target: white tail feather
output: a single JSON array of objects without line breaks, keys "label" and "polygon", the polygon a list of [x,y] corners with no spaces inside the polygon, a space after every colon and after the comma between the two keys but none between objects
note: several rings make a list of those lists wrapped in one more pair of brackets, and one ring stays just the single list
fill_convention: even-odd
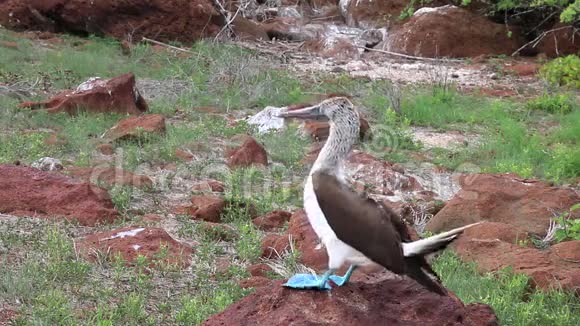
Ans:
[{"label": "white tail feather", "polygon": [[418,255],[422,255],[430,253],[437,250],[433,248],[438,248],[445,244],[450,242],[466,229],[471,227],[483,223],[481,222],[471,224],[458,228],[445,232],[423,239],[408,243],[403,243],[403,252],[405,257],[410,257]]}]

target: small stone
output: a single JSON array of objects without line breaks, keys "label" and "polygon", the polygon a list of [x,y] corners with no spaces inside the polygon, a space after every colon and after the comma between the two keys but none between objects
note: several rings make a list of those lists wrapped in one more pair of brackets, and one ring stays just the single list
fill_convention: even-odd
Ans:
[{"label": "small stone", "polygon": [[101,154],[109,156],[114,154],[114,147],[110,144],[99,144],[97,147],[97,149]]},{"label": "small stone", "polygon": [[194,157],[194,155],[189,152],[178,148],[175,152],[175,156],[179,159],[187,162],[192,161]]},{"label": "small stone", "polygon": [[280,210],[276,210],[267,214],[263,216],[258,217],[253,220],[253,224],[259,228],[266,231],[270,231],[278,229],[283,227],[289,220],[292,214],[288,212]]},{"label": "small stone", "polygon": [[199,219],[204,221],[217,223],[221,222],[221,214],[225,208],[226,204],[225,200],[221,196],[209,195],[194,195],[191,199],[192,206],[190,212],[194,219]]},{"label": "small stone", "polygon": [[53,171],[62,170],[63,166],[60,160],[48,157],[44,157],[32,163],[31,166],[40,170],[45,171]]},{"label": "small stone", "polygon": [[257,142],[254,138],[246,135],[242,135],[243,142],[240,146],[227,148],[225,153],[228,167],[246,167],[254,165],[268,166],[268,160],[267,153],[263,146]]},{"label": "small stone", "polygon": [[162,134],[166,132],[165,118],[159,114],[149,114],[147,115],[142,115],[128,118],[120,121],[103,135],[103,138],[110,141],[123,140],[142,137],[143,135],[155,133]]}]

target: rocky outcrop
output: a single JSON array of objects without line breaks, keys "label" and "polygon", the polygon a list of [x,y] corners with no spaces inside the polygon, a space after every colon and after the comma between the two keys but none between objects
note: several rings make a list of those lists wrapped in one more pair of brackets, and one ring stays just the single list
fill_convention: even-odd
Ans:
[{"label": "rocky outcrop", "polygon": [[33,168],[9,165],[0,165],[0,212],[20,216],[32,216],[53,219],[62,219],[73,220],[82,225],[93,226],[98,224],[114,222],[119,216],[106,190],[86,182],[81,182],[62,175],[41,171]]},{"label": "rocky outcrop", "polygon": [[[522,179],[510,174],[475,174],[460,177],[460,182],[462,187],[461,191],[438,212],[428,223],[426,229],[436,233],[480,221],[498,222],[508,224],[516,233],[532,233],[542,237],[546,234],[549,224],[555,213],[562,213],[566,211],[573,205],[580,202],[580,195],[572,189],[554,187],[539,181]],[[572,218],[579,218],[577,211]]]},{"label": "rocky outcrop", "polygon": [[353,179],[365,185],[370,193],[391,196],[405,194],[413,194],[424,191],[423,187],[413,176],[407,175],[401,167],[386,161],[380,160],[367,153],[359,151],[353,151],[350,155],[348,160],[347,167],[350,172]]},{"label": "rocky outcrop", "polygon": [[210,222],[215,222],[213,223],[221,222],[221,214],[226,206],[226,202],[224,198],[220,196],[212,195],[194,195],[191,199],[192,206],[190,208],[190,214],[193,218]]},{"label": "rocky outcrop", "polygon": [[269,213],[265,215],[258,217],[253,220],[253,224],[259,228],[266,231],[273,231],[281,228],[291,219],[292,213],[280,210],[276,210]]},{"label": "rocky outcrop", "polygon": [[474,57],[482,55],[496,55],[503,54],[510,55],[524,43],[517,28],[512,27],[508,30],[505,25],[492,22],[467,10],[452,6],[444,6],[436,8],[424,8],[417,10],[409,20],[391,33],[385,46],[387,50],[422,57]]},{"label": "rocky outcrop", "polygon": [[171,41],[192,42],[203,37],[216,35],[224,24],[225,20],[214,8],[210,0],[134,0],[130,1],[120,0],[104,0],[96,1],[74,0],[7,0],[0,2],[0,24],[6,27],[19,30],[39,30],[55,32],[67,32],[75,34],[93,34],[110,36],[120,39],[125,39],[130,35],[133,40],[140,41],[143,36],[162,41]]},{"label": "rocky outcrop", "polygon": [[222,325],[343,325],[462,325],[485,326],[500,325],[490,306],[479,304],[465,305],[450,296],[443,297],[429,292],[410,279],[401,279],[390,277],[385,277],[365,282],[351,283],[342,287],[336,287],[329,293],[325,291],[302,291],[284,288],[281,281],[274,281],[265,285],[263,279],[254,277],[250,285],[259,287],[255,292],[228,307],[223,312],[211,317],[201,325],[207,326]]},{"label": "rocky outcrop", "polygon": [[148,114],[128,118],[120,121],[103,135],[103,138],[108,141],[135,139],[151,133],[161,134],[166,132],[165,118],[159,114]]},{"label": "rocky outcrop", "polygon": [[130,265],[134,264],[137,257],[142,256],[146,257],[152,266],[159,266],[160,263],[185,267],[189,266],[192,252],[192,248],[176,241],[164,230],[159,228],[150,228],[133,226],[104,232],[95,233],[75,241],[77,251],[88,259],[93,261],[98,258],[98,254],[108,254],[110,259],[114,259],[115,255],[120,255]]},{"label": "rocky outcrop", "polygon": [[66,90],[45,101],[39,102],[25,102],[19,106],[35,109],[45,109],[51,113],[65,112],[69,114],[73,115],[80,111],[84,111],[94,113],[107,113],[111,112],[123,114],[140,114],[148,110],[147,104],[136,87],[135,82],[135,76],[129,73],[108,80],[104,80],[99,78],[91,78],[80,85],[74,90]]},{"label": "rocky outcrop", "polygon": [[454,250],[463,261],[476,262],[478,270],[482,272],[494,272],[510,266],[515,273],[523,273],[531,278],[532,285],[546,290],[561,288],[568,291],[576,291],[580,296],[580,267],[578,263],[580,259],[580,241],[569,241],[556,244],[545,250],[525,246],[525,236],[517,237],[507,224],[500,227],[496,225],[490,226],[489,223],[484,223],[469,230],[452,245]]},{"label": "rocky outcrop", "polygon": [[235,167],[248,167],[254,165],[259,165],[264,166],[268,165],[268,160],[267,153],[263,146],[257,142],[254,138],[246,135],[241,135],[233,139],[234,142],[242,143],[239,145],[234,145],[227,148],[225,154],[227,161],[227,165],[232,168]]}]

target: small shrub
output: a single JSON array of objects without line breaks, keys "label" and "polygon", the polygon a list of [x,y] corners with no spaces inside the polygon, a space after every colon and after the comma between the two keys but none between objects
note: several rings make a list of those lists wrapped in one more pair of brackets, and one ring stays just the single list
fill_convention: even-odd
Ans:
[{"label": "small shrub", "polygon": [[531,110],[537,110],[544,111],[550,113],[558,113],[563,114],[570,113],[573,109],[573,104],[572,100],[570,96],[563,94],[552,95],[544,94],[541,96],[531,100],[526,103],[526,107]]},{"label": "small shrub", "polygon": [[580,175],[580,149],[575,145],[556,144],[554,149],[550,153],[550,157],[551,159],[546,162],[545,173],[546,177],[555,182],[560,182],[567,179],[574,178]]},{"label": "small shrub", "polygon": [[569,86],[575,88],[580,88],[580,57],[576,55],[569,55],[569,56],[558,58],[544,65],[540,71],[540,75],[551,84],[562,86]]},{"label": "small shrub", "polygon": [[555,233],[554,241],[559,242],[570,240],[580,240],[580,219],[571,219],[570,217],[572,213],[576,210],[580,209],[580,203],[574,205],[565,213],[560,215],[556,220],[560,227]]}]

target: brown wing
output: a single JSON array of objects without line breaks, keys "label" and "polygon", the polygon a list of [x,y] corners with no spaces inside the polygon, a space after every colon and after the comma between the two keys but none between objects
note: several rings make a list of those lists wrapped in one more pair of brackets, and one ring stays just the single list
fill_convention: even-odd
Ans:
[{"label": "brown wing", "polygon": [[401,242],[401,236],[385,211],[372,200],[360,196],[346,187],[333,176],[324,172],[316,172],[312,177],[315,194],[319,205],[328,223],[339,239],[356,249],[375,262],[395,273],[400,274],[405,273],[405,264]]},{"label": "brown wing", "polygon": [[447,294],[445,288],[438,282],[438,278],[423,256],[419,256],[404,258],[402,248],[402,242],[410,242],[411,238],[405,224],[391,209],[368,198],[364,198],[346,187],[333,176],[324,172],[316,172],[312,177],[315,194],[319,205],[328,223],[339,239],[359,251],[372,260],[396,274],[406,274],[431,291],[443,295]]}]

